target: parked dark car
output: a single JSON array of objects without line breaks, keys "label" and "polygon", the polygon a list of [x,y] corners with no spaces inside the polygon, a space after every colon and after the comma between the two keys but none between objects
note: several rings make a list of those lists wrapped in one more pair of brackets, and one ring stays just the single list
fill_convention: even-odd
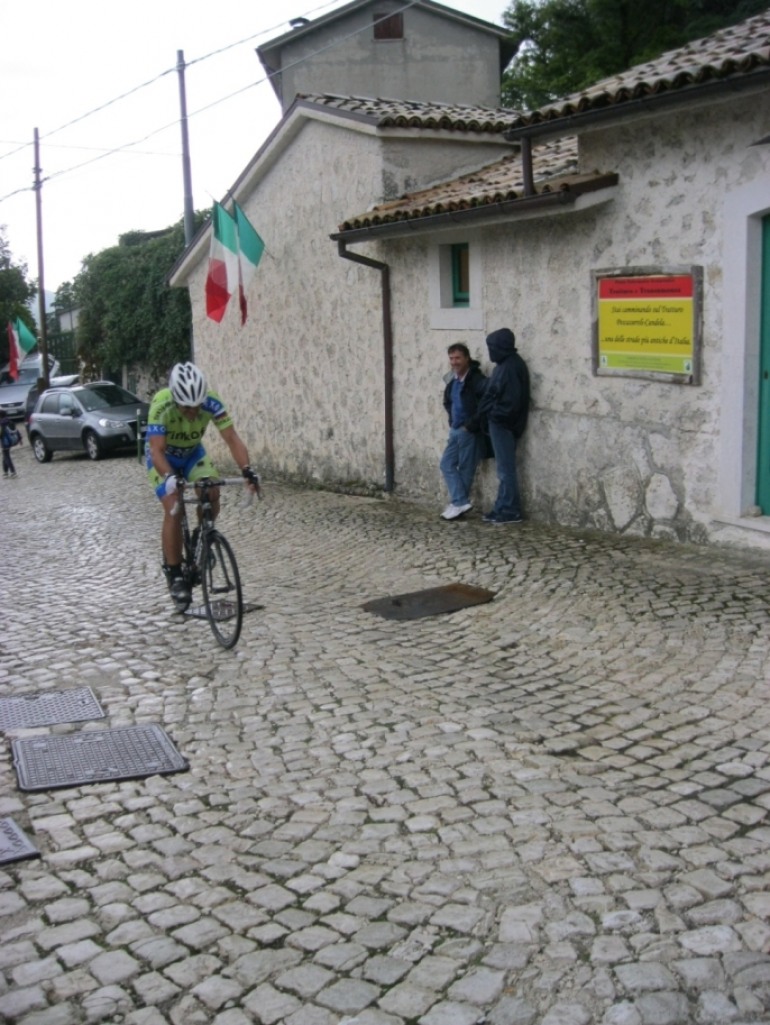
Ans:
[{"label": "parked dark car", "polygon": [[137,436],[144,439],[149,405],[130,392],[109,381],[99,381],[70,387],[49,388],[40,396],[29,421],[29,437],[35,457],[41,463],[49,462],[55,451],[85,451],[90,459],[97,460],[110,451],[127,448],[137,448]]}]

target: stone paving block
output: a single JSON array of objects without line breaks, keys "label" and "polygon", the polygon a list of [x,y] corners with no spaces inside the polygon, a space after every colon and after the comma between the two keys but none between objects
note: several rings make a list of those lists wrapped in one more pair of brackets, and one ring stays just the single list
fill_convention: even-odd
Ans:
[{"label": "stone paving block", "polygon": [[267,982],[257,987],[244,998],[243,1006],[254,1015],[262,1025],[272,1025],[295,1012],[302,1006],[302,1002],[292,995],[278,991]]},{"label": "stone paving block", "polygon": [[689,1002],[684,994],[672,991],[643,994],[635,1002],[635,1007],[639,1012],[643,1025],[688,1025],[692,1020]]},{"label": "stone paving block", "polygon": [[379,1005],[384,1011],[406,1019],[414,1019],[426,1013],[429,1008],[438,1000],[439,995],[436,991],[419,987],[405,982],[397,985],[392,988],[380,998]]},{"label": "stone paving block", "polygon": [[619,982],[629,994],[659,990],[672,990],[676,988],[676,979],[665,965],[653,962],[638,962],[633,964],[619,964],[614,968],[615,975]]}]

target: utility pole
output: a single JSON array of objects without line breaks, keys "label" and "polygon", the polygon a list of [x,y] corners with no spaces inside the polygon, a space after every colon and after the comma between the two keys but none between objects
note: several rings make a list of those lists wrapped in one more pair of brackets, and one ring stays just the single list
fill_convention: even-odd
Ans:
[{"label": "utility pole", "polygon": [[185,64],[183,50],[177,50],[177,68],[179,79],[180,109],[180,117],[182,136],[182,150],[184,193],[184,221],[185,245],[190,246],[194,233],[194,216],[189,145],[185,82]]},{"label": "utility pole", "polygon": [[[190,246],[194,233],[194,219],[188,127],[185,81],[185,64],[183,50],[177,50],[177,67],[179,82],[180,108],[180,118],[182,137],[182,152],[184,195],[184,225],[185,247]],[[191,361],[194,361],[194,331],[191,323],[189,344]]]},{"label": "utility pole", "polygon": [[34,128],[34,188],[36,200],[37,237],[39,308],[40,331],[39,346],[41,354],[41,375],[46,389],[50,383],[48,357],[46,311],[44,279],[44,269],[42,223],[42,186],[39,147],[39,133],[37,128]]}]

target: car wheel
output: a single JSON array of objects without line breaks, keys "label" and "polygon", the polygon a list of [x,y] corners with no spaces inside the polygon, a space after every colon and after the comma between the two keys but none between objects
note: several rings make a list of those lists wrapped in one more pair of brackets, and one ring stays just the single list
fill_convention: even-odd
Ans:
[{"label": "car wheel", "polygon": [[89,430],[84,437],[84,444],[87,455],[92,460],[97,460],[101,458],[102,454],[102,447],[99,438],[94,432]]},{"label": "car wheel", "polygon": [[43,438],[37,434],[33,434],[31,441],[33,453],[37,461],[41,463],[47,463],[51,461],[53,455],[52,451],[48,449]]}]

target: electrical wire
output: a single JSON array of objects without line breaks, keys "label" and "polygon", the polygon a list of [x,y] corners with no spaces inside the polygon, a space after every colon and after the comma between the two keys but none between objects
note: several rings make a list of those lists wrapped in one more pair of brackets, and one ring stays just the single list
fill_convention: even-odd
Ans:
[{"label": "electrical wire", "polygon": [[[168,75],[176,72],[178,68],[174,67],[165,70],[143,83],[134,87],[119,95],[45,133],[40,135],[40,142],[94,115],[103,111],[155,83]],[[186,68],[202,62],[260,37],[276,32],[286,21],[282,21],[276,25],[222,47],[185,63]],[[14,144],[17,148],[5,154],[0,154],[0,161],[12,156],[33,144],[29,142]],[[302,17],[307,17],[332,6],[335,0],[330,1],[306,12]],[[128,146],[135,145],[129,142]]]},{"label": "electrical wire", "polygon": [[[290,68],[300,66],[312,58],[370,29],[372,24],[366,24],[345,36],[337,38],[328,44],[287,65],[279,71],[267,75],[188,114],[188,120],[272,79]],[[128,150],[178,125],[178,117],[171,122],[155,129],[138,139],[104,151],[89,159],[62,169],[42,178],[41,184],[74,172],[114,155]],[[41,136],[41,141],[111,106],[177,70],[173,68],[162,72],[141,85],[135,87],[109,101]],[[227,45],[189,62],[185,62],[185,69],[262,36],[270,34],[286,22],[281,22],[279,26],[263,30],[253,35]],[[397,10],[384,15],[381,20],[385,20],[394,14],[401,13],[415,5],[420,0],[410,0]],[[0,197],[0,203],[20,193],[36,189],[32,184]],[[327,3],[306,13],[313,14],[332,5]],[[19,152],[23,146],[13,152]]]}]

